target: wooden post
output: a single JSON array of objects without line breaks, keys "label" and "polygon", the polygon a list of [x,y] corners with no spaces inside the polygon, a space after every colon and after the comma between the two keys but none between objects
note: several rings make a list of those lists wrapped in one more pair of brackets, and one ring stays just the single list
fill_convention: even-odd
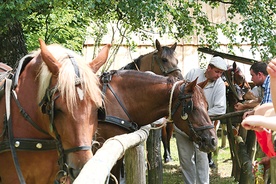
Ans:
[{"label": "wooden post", "polygon": [[226,131],[227,133],[227,129],[225,124],[221,124],[221,136],[222,140],[221,144],[221,148],[225,148],[226,147],[226,143],[227,137],[225,133]]},{"label": "wooden post", "polygon": [[241,136],[235,136],[235,141],[237,142],[238,146],[238,156],[241,163],[239,182],[241,184],[250,184],[254,183],[255,178],[252,172],[252,162],[250,157],[248,153],[247,152],[247,147],[244,142]]},{"label": "wooden post", "polygon": [[125,163],[126,179],[126,183],[137,184],[146,184],[146,174],[145,163],[144,148],[143,144],[141,144],[138,146],[127,150],[125,156]]},{"label": "wooden post", "polygon": [[276,184],[276,174],[275,176],[276,170],[276,157],[272,157],[270,160],[270,170],[271,184]]},{"label": "wooden post", "polygon": [[163,169],[161,151],[161,129],[157,129],[155,130],[151,130],[149,136],[147,140],[147,149],[148,167],[148,184],[162,184],[163,182]]}]

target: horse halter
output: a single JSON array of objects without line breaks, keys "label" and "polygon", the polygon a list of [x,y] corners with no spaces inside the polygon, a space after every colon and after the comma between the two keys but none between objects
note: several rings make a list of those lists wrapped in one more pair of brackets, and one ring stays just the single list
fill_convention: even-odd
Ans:
[{"label": "horse halter", "polygon": [[[56,144],[60,157],[58,162],[61,170],[58,172],[57,177],[57,181],[55,182],[59,183],[61,180],[61,183],[65,182],[64,177],[69,175],[71,178],[75,179],[75,177],[72,172],[73,169],[69,167],[66,163],[66,157],[69,153],[84,150],[91,150],[91,146],[80,146],[72,148],[65,150],[63,148],[61,139],[54,122],[55,112],[54,114],[55,106],[55,100],[57,100],[60,96],[60,92],[59,94],[57,83],[54,87],[50,88],[50,86],[52,78],[51,79],[48,88],[47,88],[44,96],[39,104],[39,106],[41,106],[42,113],[47,114],[50,118],[50,127],[51,131],[53,131],[57,140]],[[73,56],[69,55],[69,59],[70,59],[75,71],[75,86],[81,84],[80,74],[79,73],[79,69],[75,60]]]},{"label": "horse halter", "polygon": [[[178,81],[176,82],[175,82],[172,88],[169,105],[169,115],[167,119],[168,122],[173,122],[172,117],[181,105],[182,105],[181,117],[183,120],[188,122],[188,125],[190,130],[192,134],[195,138],[195,140],[202,141],[202,139],[198,133],[197,132],[205,130],[214,128],[214,125],[209,125],[198,127],[198,128],[193,126],[193,125],[189,118],[189,114],[191,114],[194,109],[193,105],[192,94],[185,94],[185,89],[187,82],[186,82],[180,86],[180,92],[178,98],[178,100],[174,107],[172,109],[172,99],[175,88],[177,85],[177,84],[182,82],[183,81]],[[189,99],[189,101],[186,100]]]},{"label": "horse halter", "polygon": [[160,69],[164,76],[167,76],[171,73],[178,70],[178,71],[182,72],[181,71],[177,66],[167,69],[166,70],[162,63],[163,62],[162,59],[158,58],[156,54],[158,53],[154,53],[152,57],[151,70],[152,71],[153,71],[154,61],[156,61]]}]

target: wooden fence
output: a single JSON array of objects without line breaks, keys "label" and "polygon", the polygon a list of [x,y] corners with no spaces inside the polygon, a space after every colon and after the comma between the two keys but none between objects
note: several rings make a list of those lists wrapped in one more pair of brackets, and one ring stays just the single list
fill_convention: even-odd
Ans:
[{"label": "wooden fence", "polygon": [[[129,134],[125,134],[108,139],[100,149],[96,153],[85,165],[79,175],[74,182],[74,184],[105,184],[109,177],[111,169],[115,165],[116,161],[126,154],[126,168],[128,158],[131,158],[130,163],[132,163],[132,167],[131,174],[126,174],[126,183],[139,184],[146,184],[145,168],[145,164],[144,151],[142,143],[148,138],[151,126],[150,125],[142,127],[137,131]],[[138,153],[139,157],[130,155],[137,155]],[[138,162],[139,160],[140,164]]]},{"label": "wooden fence", "polygon": [[[98,150],[91,160],[88,161],[74,182],[74,184],[86,184],[90,183],[97,184],[106,184],[110,176],[110,172],[112,168],[121,157],[125,155],[125,164],[126,176],[125,183],[138,184],[146,184],[146,170],[144,145],[143,143],[147,140],[152,142],[147,144],[147,152],[152,152],[155,154],[148,154],[148,163],[150,167],[148,173],[148,184],[163,184],[162,178],[163,172],[160,145],[160,139],[161,133],[157,130],[149,132],[152,126],[148,125],[133,133],[116,136],[106,141],[101,149]],[[252,171],[252,157],[250,153],[253,149],[249,142],[242,137],[233,134],[231,119],[242,115],[245,111],[233,112],[210,118],[213,120],[227,120],[222,122],[227,128],[227,136],[229,141],[231,152],[230,150],[233,163],[232,174],[240,184],[245,184],[254,183],[254,177]],[[271,177],[271,183],[276,184],[276,177],[274,176],[276,161],[275,157],[271,161]],[[150,149],[148,144],[152,145]],[[249,145],[250,149],[247,149]]]}]

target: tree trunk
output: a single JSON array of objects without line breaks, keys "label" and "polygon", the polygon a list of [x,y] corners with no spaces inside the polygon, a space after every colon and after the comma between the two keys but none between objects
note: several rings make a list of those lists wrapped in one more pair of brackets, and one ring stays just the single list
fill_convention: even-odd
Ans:
[{"label": "tree trunk", "polygon": [[[23,30],[21,25],[20,22],[16,21],[14,22],[9,23],[11,24],[6,25],[7,30],[7,32],[0,32],[0,62],[6,63],[7,64],[14,68],[18,60],[20,60],[23,56],[27,54],[27,49],[24,36],[23,34]],[[6,29],[2,29],[2,30],[6,30]]]}]

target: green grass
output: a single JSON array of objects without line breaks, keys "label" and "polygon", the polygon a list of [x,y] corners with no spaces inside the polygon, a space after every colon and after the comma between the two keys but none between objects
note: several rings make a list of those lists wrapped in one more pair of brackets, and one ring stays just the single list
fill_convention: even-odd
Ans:
[{"label": "green grass", "polygon": [[[231,177],[232,165],[230,150],[227,141],[226,147],[224,148],[219,148],[218,153],[218,155],[213,156],[213,159],[216,164],[217,168],[210,171],[210,184],[234,184],[238,182],[235,182],[233,177]],[[173,161],[168,163],[163,163],[163,184],[183,184],[183,182],[180,168],[177,150],[175,138],[171,138],[171,149]],[[221,144],[221,140],[219,137],[219,141],[218,145],[220,146]],[[161,147],[161,155],[163,155],[163,147]]]}]

